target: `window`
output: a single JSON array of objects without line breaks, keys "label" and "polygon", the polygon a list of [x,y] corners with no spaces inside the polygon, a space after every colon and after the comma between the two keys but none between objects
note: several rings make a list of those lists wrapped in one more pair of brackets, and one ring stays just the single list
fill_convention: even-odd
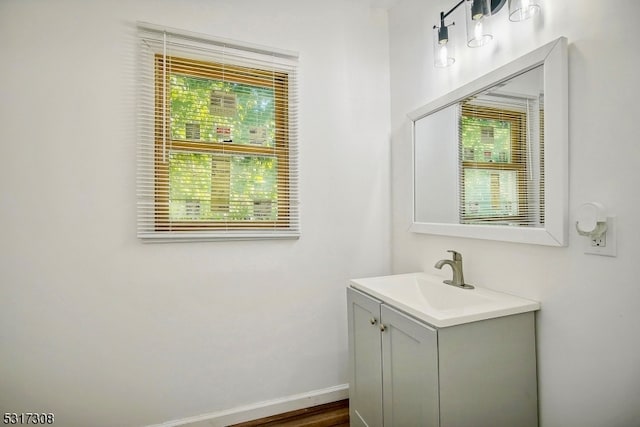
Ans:
[{"label": "window", "polygon": [[528,226],[539,226],[544,224],[543,183],[542,155],[537,159],[533,158],[531,147],[534,138],[538,138],[541,147],[542,137],[539,121],[532,121],[537,111],[525,100],[513,98],[490,102],[486,94],[483,99],[473,98],[461,103],[459,146],[460,152],[461,175],[460,180],[460,223],[477,223]]},{"label": "window", "polygon": [[208,38],[204,36],[171,32],[145,24],[140,26],[141,53],[140,58],[140,127],[138,189],[138,236],[148,240],[243,239],[297,237],[299,233],[298,197],[297,193],[296,78],[297,60],[295,54]]}]

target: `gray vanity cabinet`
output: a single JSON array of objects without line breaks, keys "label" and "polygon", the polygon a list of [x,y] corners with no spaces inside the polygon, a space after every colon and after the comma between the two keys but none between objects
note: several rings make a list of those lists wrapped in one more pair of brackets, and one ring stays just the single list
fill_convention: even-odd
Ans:
[{"label": "gray vanity cabinet", "polygon": [[351,426],[386,427],[420,426],[425,427],[537,427],[537,392],[534,313],[530,312],[442,328],[435,328],[355,289],[347,288],[349,334],[350,408]]},{"label": "gray vanity cabinet", "polygon": [[400,426],[438,426],[437,334],[435,330],[356,290],[348,289],[349,319],[350,391],[350,412],[351,426],[365,427]]}]

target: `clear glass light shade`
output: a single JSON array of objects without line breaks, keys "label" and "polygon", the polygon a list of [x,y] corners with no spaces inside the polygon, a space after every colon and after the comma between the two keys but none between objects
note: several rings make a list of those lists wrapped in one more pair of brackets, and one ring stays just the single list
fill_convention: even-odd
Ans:
[{"label": "clear glass light shade", "polygon": [[491,41],[493,37],[491,31],[490,24],[490,20],[486,19],[490,16],[490,0],[465,0],[466,18],[467,42],[468,47],[479,47],[484,45]]},{"label": "clear glass light shade", "polygon": [[509,17],[510,21],[521,21],[526,20],[532,17],[537,14],[540,10],[539,0],[509,0]]},{"label": "clear glass light shade", "polygon": [[454,49],[453,44],[449,42],[448,38],[442,39],[440,31],[440,27],[434,27],[433,37],[434,55],[434,67],[441,68],[451,66],[455,61]]}]

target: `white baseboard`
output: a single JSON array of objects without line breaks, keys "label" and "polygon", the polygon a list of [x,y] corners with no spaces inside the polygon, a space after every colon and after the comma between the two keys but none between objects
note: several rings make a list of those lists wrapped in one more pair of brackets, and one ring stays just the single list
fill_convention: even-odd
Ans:
[{"label": "white baseboard", "polygon": [[154,425],[147,427],[175,427],[179,426],[190,427],[223,427],[232,424],[244,422],[305,408],[328,403],[348,398],[349,387],[348,383],[336,386],[271,400],[206,414],[195,416]]}]

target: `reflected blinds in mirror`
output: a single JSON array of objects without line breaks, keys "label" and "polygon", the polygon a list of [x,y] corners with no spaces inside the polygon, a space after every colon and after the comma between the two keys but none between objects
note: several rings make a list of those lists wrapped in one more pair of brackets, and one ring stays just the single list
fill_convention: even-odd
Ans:
[{"label": "reflected blinds in mirror", "polygon": [[498,93],[494,91],[468,98],[459,103],[459,207],[460,223],[536,227],[544,227],[544,161],[541,153],[542,139],[540,105],[540,99]]}]

